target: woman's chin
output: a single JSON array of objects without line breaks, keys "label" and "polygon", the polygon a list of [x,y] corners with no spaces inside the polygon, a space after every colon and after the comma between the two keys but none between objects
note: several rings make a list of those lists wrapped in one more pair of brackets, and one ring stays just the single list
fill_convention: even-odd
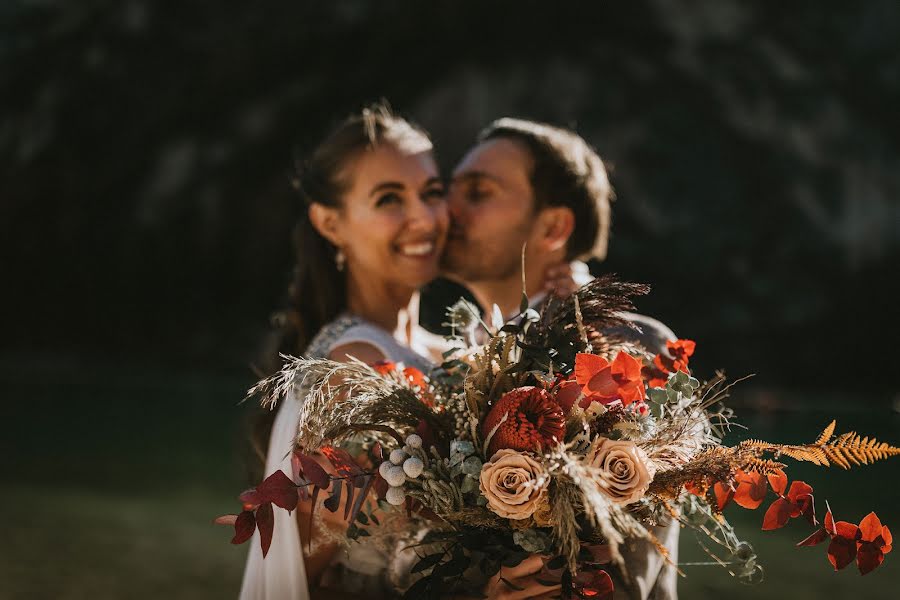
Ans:
[{"label": "woman's chin", "polygon": [[402,278],[410,287],[419,288],[427,284],[437,278],[439,274],[439,266],[436,258],[426,263],[412,264],[411,266],[406,260],[404,265],[399,269],[402,274]]}]

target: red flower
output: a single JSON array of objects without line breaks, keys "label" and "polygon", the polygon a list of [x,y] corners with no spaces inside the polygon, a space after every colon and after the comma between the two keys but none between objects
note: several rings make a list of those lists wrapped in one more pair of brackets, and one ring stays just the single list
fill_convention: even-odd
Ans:
[{"label": "red flower", "polygon": [[381,360],[376,362],[371,365],[373,369],[377,371],[381,376],[386,376],[396,369],[396,365],[394,362],[386,360]]},{"label": "red flower", "polygon": [[[684,339],[678,339],[678,340],[666,342],[667,351],[671,357],[663,354],[658,354],[654,360],[654,364],[658,370],[665,374],[680,371],[690,374],[688,366],[689,361],[689,357],[693,355],[696,345],[695,341]],[[664,387],[668,378],[655,377],[648,382],[649,387]]]},{"label": "red flower", "polygon": [[582,386],[584,397],[579,404],[583,408],[587,408],[595,400],[605,405],[619,399],[626,406],[634,401],[641,400],[646,396],[641,373],[641,363],[625,352],[619,352],[612,363],[597,355],[581,353],[576,355],[575,372],[577,383]]},{"label": "red flower", "polygon": [[423,388],[424,389],[427,385],[425,376],[420,370],[414,367],[407,367],[403,369],[403,374],[411,386]]},{"label": "red flower", "polygon": [[493,431],[488,450],[489,457],[499,450],[506,448],[523,451],[532,451],[563,440],[565,428],[565,418],[562,408],[545,389],[528,386],[518,388],[504,394],[487,415],[482,425],[482,433],[487,438]]}]

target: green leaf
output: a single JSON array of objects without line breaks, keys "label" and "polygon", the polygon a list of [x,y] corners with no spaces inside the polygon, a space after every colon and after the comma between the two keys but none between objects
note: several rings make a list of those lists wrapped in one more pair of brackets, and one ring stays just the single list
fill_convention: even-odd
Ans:
[{"label": "green leaf", "polygon": [[462,467],[462,472],[468,475],[479,475],[481,471],[482,467],[482,461],[476,456],[470,456],[463,462]]},{"label": "green leaf", "polygon": [[520,313],[524,313],[528,310],[529,306],[529,301],[527,295],[523,292],[520,302],[519,311]]}]

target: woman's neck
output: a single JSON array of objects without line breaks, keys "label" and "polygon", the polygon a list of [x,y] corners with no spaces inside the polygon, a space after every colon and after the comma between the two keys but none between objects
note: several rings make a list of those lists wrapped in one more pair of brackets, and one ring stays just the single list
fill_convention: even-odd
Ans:
[{"label": "woman's neck", "polygon": [[353,276],[353,274],[347,273],[347,305],[349,312],[362,318],[392,333],[399,340],[408,345],[412,336],[413,329],[418,323],[419,294],[416,289],[398,286]]}]

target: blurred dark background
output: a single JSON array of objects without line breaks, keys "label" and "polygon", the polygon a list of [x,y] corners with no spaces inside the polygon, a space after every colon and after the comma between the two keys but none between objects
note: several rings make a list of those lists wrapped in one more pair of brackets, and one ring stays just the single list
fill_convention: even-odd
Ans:
[{"label": "blurred dark background", "polygon": [[[246,482],[241,399],[270,314],[281,305],[291,263],[290,231],[300,206],[290,187],[293,164],[341,117],[382,96],[433,134],[443,168],[451,168],[483,125],[500,115],[533,118],[575,128],[611,163],[616,196],[610,257],[593,269],[652,284],[654,291],[638,306],[699,343],[694,363],[702,376],[721,366],[734,376],[757,373],[734,398],[757,436],[804,442],[836,416],[841,430],[855,428],[900,442],[896,404],[900,225],[900,3],[684,1],[636,0],[627,3],[429,2],[282,2],[87,0],[79,2],[9,0],[0,7],[0,271],[3,284],[0,371],[6,427],[1,444],[5,506],[15,514],[11,536],[20,549],[0,569],[12,597],[159,597],[233,597],[244,557],[208,519],[234,509],[233,497]],[[809,473],[845,502],[847,520],[858,521],[871,508],[899,528],[896,464],[883,464],[858,473]],[[800,599],[807,581],[791,581],[779,551],[812,578],[831,575],[824,557],[793,549],[787,534],[761,556]],[[883,585],[900,581],[891,555],[884,568],[862,580],[853,572],[827,577],[828,592],[853,589],[857,597],[878,598]],[[720,572],[696,567],[681,587],[695,596],[736,585]],[[431,323],[456,293],[439,284],[429,295]],[[65,559],[49,578],[40,563],[49,555]],[[750,514],[745,529],[758,536],[757,515]],[[873,491],[860,498],[846,490],[871,485]],[[726,592],[753,598],[758,588]]]}]

